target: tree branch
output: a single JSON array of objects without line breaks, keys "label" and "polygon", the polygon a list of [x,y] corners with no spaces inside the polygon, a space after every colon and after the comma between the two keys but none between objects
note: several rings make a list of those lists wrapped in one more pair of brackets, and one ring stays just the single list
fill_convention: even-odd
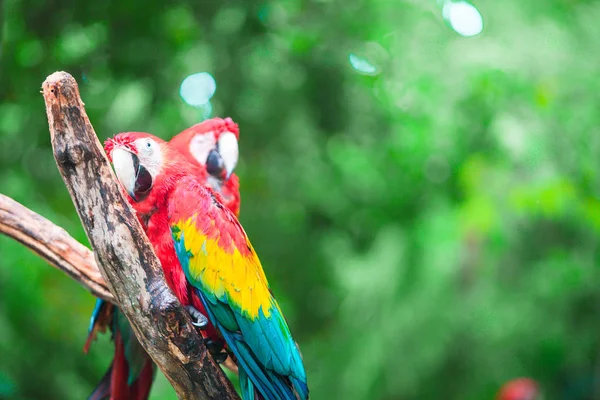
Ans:
[{"label": "tree branch", "polygon": [[49,263],[67,274],[81,284],[94,295],[115,304],[115,300],[99,271],[92,252],[86,247],[73,238],[63,229],[41,216],[6,196],[0,194],[0,232],[18,241],[39,255]]},{"label": "tree branch", "polygon": [[43,84],[43,93],[56,163],[73,201],[94,252],[98,266],[117,302],[129,321],[139,341],[173,386],[180,399],[238,399],[237,395],[231,384],[209,354],[188,315],[172,292],[166,285],[161,266],[139,222],[118,187],[112,170],[86,114],[79,93],[77,84],[71,75],[64,72],[56,72],[48,77]]}]

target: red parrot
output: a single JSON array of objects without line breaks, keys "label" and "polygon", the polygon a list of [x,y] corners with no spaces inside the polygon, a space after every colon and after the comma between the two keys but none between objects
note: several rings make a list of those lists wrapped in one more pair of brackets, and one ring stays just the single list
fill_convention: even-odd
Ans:
[{"label": "red parrot", "polygon": [[[147,400],[156,371],[155,365],[137,340],[125,316],[114,305],[98,299],[91,318],[88,339],[84,348],[86,354],[97,332],[105,332],[107,325],[113,334],[115,345],[115,355],[110,368],[89,398],[89,400],[101,400],[106,399],[117,400],[124,399]],[[190,162],[201,167],[197,175],[199,179],[223,196],[223,204],[238,216],[240,207],[239,179],[233,172],[238,160],[238,146],[239,132],[238,125],[229,118],[213,118],[188,128],[172,138],[170,143]],[[218,345],[207,343],[218,361],[223,361],[224,353],[218,354],[221,350]],[[237,373],[237,366],[229,357],[224,365]]]},{"label": "red parrot", "polygon": [[238,365],[241,390],[243,399],[306,400],[309,392],[302,358],[281,310],[270,289],[260,262],[251,244],[233,212],[224,206],[222,196],[212,190],[198,177],[201,173],[199,167],[190,163],[166,142],[147,133],[129,132],[119,134],[105,143],[105,150],[114,167],[116,175],[128,200],[138,215],[162,265],[168,285],[202,328],[202,335],[216,344],[222,338]]},{"label": "red parrot", "polygon": [[239,153],[238,148],[239,132],[238,125],[230,118],[215,118],[190,127],[170,140],[169,145],[180,152],[191,164],[199,164],[206,173],[207,181],[212,189],[221,194],[225,205],[237,216],[239,216],[240,202],[239,182],[238,178],[233,172],[237,164]]},{"label": "red parrot", "polygon": [[501,388],[496,397],[497,400],[538,400],[540,395],[537,383],[533,380],[529,378],[517,378],[505,383]]}]

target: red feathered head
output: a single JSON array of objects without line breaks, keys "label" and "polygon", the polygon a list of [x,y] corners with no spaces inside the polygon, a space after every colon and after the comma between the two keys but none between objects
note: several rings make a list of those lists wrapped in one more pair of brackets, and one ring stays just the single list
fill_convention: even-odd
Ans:
[{"label": "red feathered head", "polygon": [[239,152],[238,148],[239,130],[238,125],[230,118],[213,118],[193,126],[183,131],[170,140],[169,145],[181,153],[189,162],[197,165],[206,172],[207,184],[216,192],[222,195],[225,205],[238,217],[240,206],[239,179],[233,172],[238,162]]}]

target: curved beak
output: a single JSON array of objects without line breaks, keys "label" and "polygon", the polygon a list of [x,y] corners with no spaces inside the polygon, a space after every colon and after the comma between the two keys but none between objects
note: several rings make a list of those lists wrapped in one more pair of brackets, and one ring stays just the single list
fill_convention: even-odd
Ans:
[{"label": "curved beak", "polygon": [[229,132],[225,132],[219,137],[218,144],[218,151],[223,161],[223,165],[226,172],[226,176],[225,180],[228,180],[231,175],[235,169],[237,164],[239,155],[238,142],[236,137],[234,133]]},{"label": "curved beak", "polygon": [[137,156],[125,147],[118,147],[112,150],[111,155],[115,172],[119,181],[131,198],[137,201],[142,200],[148,193],[152,186],[152,177],[146,168],[140,164]]}]

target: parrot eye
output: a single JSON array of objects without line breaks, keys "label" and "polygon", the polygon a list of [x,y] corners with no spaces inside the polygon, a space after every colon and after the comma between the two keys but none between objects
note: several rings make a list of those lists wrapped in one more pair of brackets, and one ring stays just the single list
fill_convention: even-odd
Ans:
[{"label": "parrot eye", "polygon": [[152,155],[153,153],[155,148],[154,143],[151,139],[145,139],[144,141],[140,143],[141,147],[140,151],[144,153],[148,156]]},{"label": "parrot eye", "polygon": [[206,169],[208,173],[218,178],[221,178],[224,166],[223,160],[219,152],[214,149],[210,151],[206,161]]},{"label": "parrot eye", "polygon": [[149,139],[148,139],[145,144],[145,148],[147,151],[151,151],[153,148],[153,141]]}]

